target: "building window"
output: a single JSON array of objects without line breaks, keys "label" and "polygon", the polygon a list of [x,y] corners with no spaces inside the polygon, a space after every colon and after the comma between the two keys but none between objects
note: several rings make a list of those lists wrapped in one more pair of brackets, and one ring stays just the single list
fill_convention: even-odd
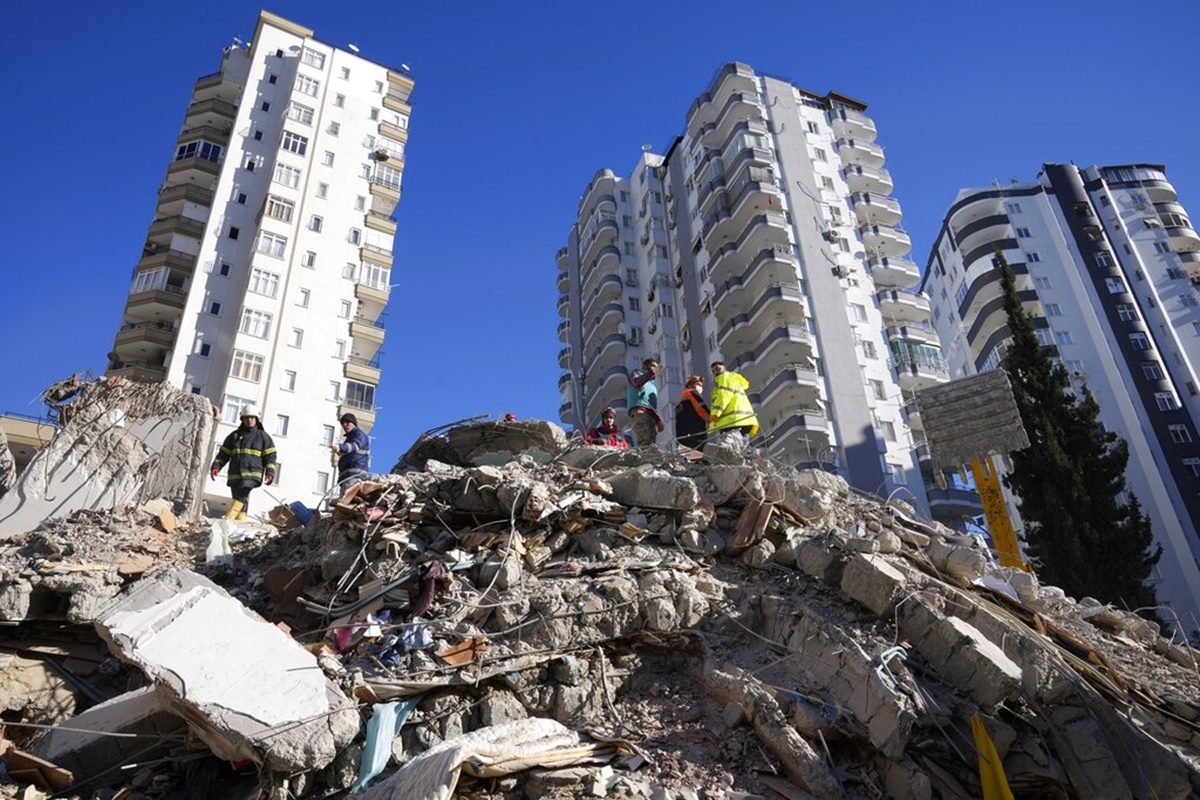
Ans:
[{"label": "building window", "polygon": [[281,275],[258,268],[251,269],[251,276],[248,291],[254,293],[274,298],[278,290]]},{"label": "building window", "polygon": [[219,268],[219,274],[223,277],[228,277],[230,273],[231,269],[231,265],[223,262]]},{"label": "building window", "polygon": [[333,166],[335,159],[335,154],[330,151],[325,151],[323,157],[322,161],[323,165],[328,166]]},{"label": "building window", "polygon": [[344,107],[345,103],[345,95],[341,94],[336,94],[334,101],[334,106],[340,108]]},{"label": "building window", "polygon": [[371,108],[369,114],[370,120],[375,121],[379,119],[379,108]]},{"label": "building window", "polygon": [[263,356],[236,349],[233,354],[233,360],[229,376],[256,383],[261,379],[262,370],[264,362]]},{"label": "building window", "polygon": [[813,121],[807,121],[806,124],[807,131],[810,133],[815,134],[819,133],[819,127],[817,123]]},{"label": "building window", "polygon": [[326,445],[334,443],[335,430],[333,426],[329,425],[324,425],[322,435],[321,443]]},{"label": "building window", "polygon": [[1153,245],[1155,252],[1159,254],[1164,254],[1173,252],[1168,242],[1159,242],[1155,241]]},{"label": "building window", "polygon": [[343,278],[349,280],[355,280],[357,272],[357,266],[352,263],[347,263],[343,268]]},{"label": "building window", "polygon": [[640,298],[634,296],[630,296],[627,298],[628,304],[628,308],[635,311],[640,310]]},{"label": "building window", "polygon": [[673,305],[664,303],[661,303],[659,307],[662,318],[673,318],[674,315],[673,310]]},{"label": "building window", "polygon": [[1197,307],[1198,303],[1197,299],[1194,293],[1189,292],[1180,296],[1180,303],[1183,308],[1192,308]]},{"label": "building window", "polygon": [[222,419],[225,423],[234,424],[238,424],[240,420],[240,412],[243,407],[249,405],[254,405],[255,401],[251,398],[245,398],[226,394],[224,398],[222,409]]},{"label": "building window", "polygon": [[327,132],[332,136],[338,136],[340,132],[340,124],[337,122],[331,121],[327,128]]},{"label": "building window", "polygon": [[298,290],[297,305],[304,308],[309,307],[311,296],[311,291],[305,288],[301,288]]},{"label": "building window", "polygon": [[247,201],[248,197],[245,193],[238,193],[236,200],[237,204],[245,205]]},{"label": "building window", "polygon": [[348,237],[348,241],[354,245],[359,245],[362,240],[362,231],[356,228],[351,228]]},{"label": "building window", "polygon": [[339,317],[343,319],[349,319],[351,314],[351,303],[347,300],[340,301],[339,313]]},{"label": "building window", "polygon": [[1168,426],[1168,430],[1172,441],[1177,444],[1185,444],[1192,442],[1192,437],[1186,425],[1184,424],[1173,424]]},{"label": "building window", "polygon": [[886,391],[882,380],[872,379],[869,382],[873,396],[878,400],[886,400]]},{"label": "building window", "polygon": [[216,301],[212,301],[209,306],[208,313],[214,316],[219,316],[221,308],[221,303]]},{"label": "building window", "polygon": [[1131,304],[1118,304],[1116,308],[1120,321],[1133,321],[1137,319],[1137,314],[1135,306]]},{"label": "building window", "polygon": [[308,225],[308,229],[314,232],[321,232],[323,225],[323,218],[318,215],[312,215]]},{"label": "building window", "polygon": [[308,143],[308,138],[294,133],[290,131],[285,131],[283,137],[280,149],[302,156],[306,155]]},{"label": "building window", "polygon": [[1052,288],[1052,284],[1050,278],[1043,276],[1034,276],[1034,285],[1036,289],[1048,290]]},{"label": "building window", "polygon": [[1054,335],[1056,344],[1061,345],[1069,345],[1074,343],[1072,334],[1066,330],[1054,332]]},{"label": "building window", "polygon": [[1031,233],[1029,229],[1025,227],[1016,227],[1015,230],[1016,236],[1019,238],[1031,238]]},{"label": "building window", "polygon": [[267,101],[263,101],[260,106],[261,111],[266,112],[270,112],[270,103]]},{"label": "building window", "polygon": [[263,339],[269,338],[273,320],[273,314],[253,309],[247,308],[243,310],[239,329],[241,333]]},{"label": "building window", "polygon": [[1102,268],[1109,268],[1113,266],[1111,255],[1107,252],[1102,251],[1095,253],[1094,257],[1097,265]]},{"label": "building window", "polygon": [[303,74],[299,74],[296,79],[295,86],[295,90],[300,93],[305,95],[314,97],[318,96],[320,89],[320,81]]},{"label": "building window", "polygon": [[375,81],[375,93],[379,94],[383,94],[385,90],[384,87],[384,83],[380,81]]},{"label": "building window", "polygon": [[1105,279],[1105,284],[1107,289],[1110,294],[1119,294],[1125,292],[1126,288],[1123,282],[1118,278],[1109,277]]},{"label": "building window", "polygon": [[375,387],[369,384],[362,383],[355,381],[347,381],[346,388],[345,402],[355,408],[374,411],[374,397]]},{"label": "building window", "polygon": [[316,254],[314,251],[306,251],[301,260],[301,266],[308,268],[315,268]]},{"label": "building window", "polygon": [[1128,336],[1131,346],[1135,351],[1146,351],[1150,350],[1150,343],[1145,333],[1141,332],[1132,332]]},{"label": "building window", "polygon": [[253,139],[256,141],[261,141],[263,138],[263,134],[261,130],[256,130],[253,135]]},{"label": "building window", "polygon": [[279,183],[290,188],[297,188],[300,181],[302,170],[282,163],[277,163],[274,172],[273,180],[277,183]]},{"label": "building window", "polygon": [[314,109],[298,103],[293,102],[289,106],[285,116],[289,119],[304,125],[311,125],[314,117]]},{"label": "building window", "polygon": [[[363,285],[387,293],[390,289],[390,268],[367,261],[362,263],[362,267],[358,277],[358,282]],[[354,265],[347,265],[353,270]],[[355,275],[348,276],[353,279]]]},{"label": "building window", "polygon": [[237,240],[240,234],[240,229],[236,226],[230,226],[228,233],[228,238],[232,240]]},{"label": "building window", "polygon": [[1022,213],[1022,210],[1020,204],[1015,202],[1005,203],[1006,210],[1008,214],[1017,214]]},{"label": "building window", "polygon": [[325,199],[327,196],[329,185],[326,183],[318,183],[316,194],[317,198],[321,199]]},{"label": "building window", "polygon": [[1035,251],[1029,251],[1024,253],[1025,258],[1028,263],[1036,263],[1040,262],[1040,255]]},{"label": "building window", "polygon": [[821,181],[823,189],[830,191],[834,191],[835,189],[833,180],[827,176],[821,176]]},{"label": "building window", "polygon": [[220,163],[223,150],[220,145],[201,140],[195,140],[179,146],[175,158],[176,162],[190,158],[197,158],[215,163]]},{"label": "building window", "polygon": [[340,383],[337,381],[330,381],[328,385],[328,390],[327,399],[333,401],[340,401]]},{"label": "building window", "polygon": [[1052,317],[1061,316],[1063,312],[1060,305],[1055,303],[1049,303],[1045,305],[1045,312],[1047,317]]},{"label": "building window", "polygon": [[289,346],[297,348],[303,347],[302,346],[304,331],[298,328],[293,328],[289,340]]},{"label": "building window", "polygon": [[1166,274],[1168,278],[1178,280],[1183,280],[1188,278],[1188,274],[1185,270],[1177,268],[1170,267],[1166,269]]},{"label": "building window", "polygon": [[853,319],[858,322],[865,322],[867,319],[867,315],[865,305],[859,304],[851,304]]},{"label": "building window", "polygon": [[1035,330],[1035,336],[1042,346],[1049,346],[1053,344],[1053,335],[1049,329],[1045,328],[1040,328]]},{"label": "building window", "polygon": [[289,370],[284,371],[284,376],[281,388],[285,391],[295,391],[297,382],[297,371]]},{"label": "building window", "polygon": [[828,160],[826,152],[820,148],[814,148],[814,156],[817,161],[823,162],[827,162]]},{"label": "building window", "polygon": [[305,47],[302,50],[301,59],[302,63],[313,67],[319,70],[323,70],[325,63],[325,55],[311,48]]},{"label": "building window", "polygon": [[361,211],[365,210],[365,205],[366,199],[362,196],[357,196],[355,202],[355,210]]},{"label": "building window", "polygon": [[274,74],[269,74],[268,79],[269,84],[274,85],[277,83],[277,76]]},{"label": "building window", "polygon": [[295,204],[291,201],[273,195],[269,195],[267,201],[265,211],[266,215],[275,219],[290,223],[294,212]]},{"label": "building window", "polygon": [[262,231],[260,234],[257,247],[258,252],[268,255],[281,258],[284,256],[287,244],[287,238],[267,231]]},{"label": "building window", "polygon": [[1195,478],[1200,477],[1200,458],[1191,457],[1183,459],[1183,464],[1190,477]]},{"label": "building window", "polygon": [[316,491],[317,493],[323,495],[329,491],[329,486],[330,474],[325,472],[317,472]]},{"label": "building window", "polygon": [[884,437],[888,442],[897,442],[894,423],[883,420],[880,424],[881,429],[884,433]]},{"label": "building window", "polygon": [[873,359],[877,358],[877,352],[874,341],[864,340],[861,343],[864,356],[869,359]]},{"label": "building window", "polygon": [[346,80],[350,78],[351,73],[349,67],[342,67],[340,70],[340,75],[341,79]]},{"label": "building window", "polygon": [[1172,392],[1155,392],[1155,401],[1158,409],[1164,411],[1173,410],[1178,408],[1178,403]]},{"label": "building window", "polygon": [[275,435],[282,437],[287,437],[290,421],[290,417],[286,415],[276,415]]},{"label": "building window", "polygon": [[346,346],[346,342],[343,340],[335,340],[333,351],[333,357],[340,360],[345,358]]},{"label": "building window", "polygon": [[1145,378],[1149,380],[1160,380],[1164,378],[1164,374],[1158,361],[1148,361],[1142,363],[1142,371]]},{"label": "building window", "polygon": [[374,182],[394,191],[399,191],[401,184],[401,171],[397,169],[381,164],[376,166],[375,173]]},{"label": "building window", "polygon": [[211,344],[207,343],[200,343],[198,350],[198,355],[205,358],[209,357],[211,353]]}]

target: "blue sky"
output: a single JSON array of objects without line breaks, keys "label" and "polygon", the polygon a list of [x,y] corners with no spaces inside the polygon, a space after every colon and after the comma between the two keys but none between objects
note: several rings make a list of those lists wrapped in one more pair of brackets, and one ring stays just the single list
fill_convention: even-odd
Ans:
[{"label": "blue sky", "polygon": [[[646,142],[660,153],[683,128],[685,111],[724,62],[737,60],[820,93],[833,89],[868,102],[914,245],[913,259],[922,265],[945,210],[961,187],[1034,178],[1043,162],[1163,163],[1184,204],[1200,217],[1200,96],[1195,41],[1200,5],[1192,2],[823,2],[770,0],[758,3],[674,2],[378,3],[283,0],[267,8],[315,30],[318,38],[342,48],[352,42],[372,61],[410,65],[416,82],[397,243],[375,438],[376,468],[386,468],[425,429],[477,414],[557,419],[556,252],[565,240],[580,194],[598,167],[628,173]],[[41,389],[76,370],[102,371],[194,79],[217,70],[222,45],[252,35],[259,7],[243,2],[101,4],[73,2],[0,4],[0,89],[7,107],[0,135],[7,158],[2,182],[4,235],[0,237],[0,411],[38,414]]]}]

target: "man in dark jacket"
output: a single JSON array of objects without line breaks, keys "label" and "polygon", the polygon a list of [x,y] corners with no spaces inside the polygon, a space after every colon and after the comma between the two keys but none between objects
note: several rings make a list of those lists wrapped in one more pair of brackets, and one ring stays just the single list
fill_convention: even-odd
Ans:
[{"label": "man in dark jacket", "polygon": [[344,493],[349,487],[361,482],[366,478],[370,465],[369,451],[370,447],[369,437],[357,424],[357,418],[352,413],[344,413],[339,420],[344,432],[344,441],[339,445],[330,443],[330,449],[338,455],[338,489]]},{"label": "man in dark jacket", "polygon": [[276,450],[273,440],[262,427],[257,409],[253,406],[243,406],[240,413],[241,425],[225,439],[210,469],[211,478],[215,480],[221,468],[228,462],[227,484],[230,488],[234,503],[228,516],[241,520],[245,519],[251,490],[265,483],[269,485],[274,482],[276,470]]},{"label": "man in dark jacket", "polygon": [[707,438],[707,428],[710,411],[702,396],[704,381],[699,375],[692,375],[687,378],[685,389],[681,394],[675,407],[675,420],[676,438],[680,444],[693,449],[702,450]]}]

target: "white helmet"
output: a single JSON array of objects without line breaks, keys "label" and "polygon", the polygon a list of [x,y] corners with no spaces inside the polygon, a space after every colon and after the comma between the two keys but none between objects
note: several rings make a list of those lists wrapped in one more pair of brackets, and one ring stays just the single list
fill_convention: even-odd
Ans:
[{"label": "white helmet", "polygon": [[249,404],[242,407],[240,411],[239,418],[243,419],[247,417],[253,417],[256,419],[261,419],[258,409],[255,405]]}]

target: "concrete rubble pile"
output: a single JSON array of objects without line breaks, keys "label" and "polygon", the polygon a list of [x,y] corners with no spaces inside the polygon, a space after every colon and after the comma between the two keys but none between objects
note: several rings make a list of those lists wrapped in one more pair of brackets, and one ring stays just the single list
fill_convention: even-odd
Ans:
[{"label": "concrete rubble pile", "polygon": [[[304,524],[285,506],[233,544],[233,564],[203,564],[204,524],[175,529],[179,544],[138,574],[107,573],[65,604],[4,602],[0,618],[15,624],[0,650],[29,660],[48,655],[27,643],[72,634],[75,651],[104,642],[94,680],[64,669],[71,708],[44,708],[4,688],[10,722],[49,722],[49,731],[7,726],[23,777],[39,762],[45,788],[78,797],[327,797],[354,793],[375,799],[474,798],[969,798],[1001,770],[1015,795],[1064,798],[1187,797],[1200,793],[1200,672],[1194,650],[1162,636],[1156,623],[1088,600],[1075,601],[1023,572],[995,568],[974,540],[917,518],[909,506],[860,497],[835,475],[786,467],[715,445],[696,463],[654,450],[623,451],[579,446],[549,422],[473,422],[418,441],[391,473],[359,486]],[[84,515],[43,525],[0,553],[0,595],[39,594],[36,554],[99,525],[165,532],[154,508]],[[138,536],[114,532],[110,564],[136,552]],[[65,551],[53,563],[68,570],[74,556]]]}]

